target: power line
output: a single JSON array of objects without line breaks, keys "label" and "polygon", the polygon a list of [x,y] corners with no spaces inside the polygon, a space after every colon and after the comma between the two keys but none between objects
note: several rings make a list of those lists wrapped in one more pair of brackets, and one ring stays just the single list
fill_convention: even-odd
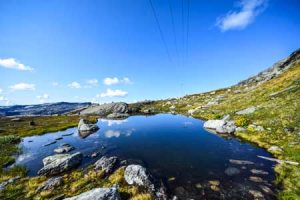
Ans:
[{"label": "power line", "polygon": [[187,5],[188,3],[187,8],[187,25],[186,40],[186,57],[188,61],[188,57],[189,43],[189,27],[190,21],[189,23],[190,19],[189,20],[190,16],[190,0],[187,0]]},{"label": "power line", "polygon": [[171,63],[172,61],[169,51],[165,38],[160,25],[157,14],[156,13],[155,9],[153,5],[152,0],[149,0],[150,5],[154,16],[155,18],[155,20],[159,30],[161,38],[165,47],[168,57],[170,61]]},{"label": "power line", "polygon": [[174,37],[175,46],[177,58],[177,59],[179,63],[179,55],[177,41],[176,29],[175,28],[174,16],[171,4],[171,0],[168,0],[169,7],[171,19],[172,24],[172,28]]},{"label": "power line", "polygon": [[182,5],[181,13],[182,29],[182,41],[183,39],[182,43],[183,41],[182,46],[182,63],[184,69],[184,61],[185,45],[185,30],[184,26],[185,28],[184,21],[184,0],[181,1]]}]

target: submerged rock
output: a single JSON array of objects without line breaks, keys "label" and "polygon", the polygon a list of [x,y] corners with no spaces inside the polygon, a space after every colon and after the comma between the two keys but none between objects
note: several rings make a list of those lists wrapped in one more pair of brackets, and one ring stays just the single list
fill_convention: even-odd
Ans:
[{"label": "submerged rock", "polygon": [[54,150],[55,153],[67,153],[75,149],[74,147],[69,144],[63,143],[65,144],[63,144],[59,147],[55,149]]},{"label": "submerged rock", "polygon": [[44,182],[44,183],[37,188],[37,192],[39,192],[45,190],[51,190],[55,188],[56,187],[61,185],[63,181],[63,179],[60,175],[59,177],[53,177]]},{"label": "submerged rock", "polygon": [[43,146],[49,146],[56,143],[56,141],[52,141],[47,143]]},{"label": "submerged rock", "polygon": [[96,124],[92,124],[88,122],[88,121],[84,119],[80,119],[78,126],[78,131],[81,132],[93,132],[98,130],[99,128]]},{"label": "submerged rock", "polygon": [[107,174],[111,173],[115,169],[118,162],[118,158],[114,156],[113,157],[109,157],[109,158],[105,156],[102,157],[94,164],[95,168],[95,170],[99,170],[99,169],[104,171]]},{"label": "submerged rock", "polygon": [[116,187],[111,187],[113,188],[96,188],[73,197],[67,198],[64,200],[121,200],[119,192],[118,192]]},{"label": "submerged rock", "polygon": [[78,153],[70,154],[59,154],[47,157],[43,159],[43,161],[44,167],[38,171],[38,174],[41,175],[55,175],[66,171],[71,169],[80,164],[81,161],[83,156],[82,155],[80,152],[76,152]]},{"label": "submerged rock", "polygon": [[230,159],[229,162],[233,164],[242,165],[250,165],[254,164],[254,162],[245,160],[238,160]]},{"label": "submerged rock", "polygon": [[233,176],[239,174],[240,172],[240,170],[234,167],[230,167],[226,169],[225,170],[225,174],[229,176]]}]

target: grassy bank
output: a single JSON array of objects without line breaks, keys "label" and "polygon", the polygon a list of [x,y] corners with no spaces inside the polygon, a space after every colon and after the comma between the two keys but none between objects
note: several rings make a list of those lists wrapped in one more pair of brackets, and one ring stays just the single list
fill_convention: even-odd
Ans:
[{"label": "grassy bank", "polygon": [[[22,167],[16,166],[8,170],[3,169],[6,167],[15,162],[13,155],[19,152],[18,145],[22,137],[30,136],[35,135],[39,135],[50,132],[54,132],[72,127],[77,126],[79,120],[79,116],[42,116],[40,117],[29,117],[7,118],[9,117],[0,118],[0,167],[1,165],[0,174],[0,182],[8,179],[17,175],[21,176],[25,176],[26,170]],[[96,118],[91,116],[92,117],[88,117],[90,121],[96,122]]]},{"label": "grassy bank", "polygon": [[[279,152],[272,152],[277,158],[300,162],[300,67],[300,62],[294,64],[291,68],[277,77],[263,83],[243,85],[238,85],[231,87],[205,93],[185,96],[186,97],[163,100],[145,104],[140,107],[141,111],[164,112],[169,112],[187,115],[202,119],[217,119],[221,118],[228,113],[238,126],[242,127],[246,130],[234,133],[236,136],[245,140],[255,143],[260,146],[267,149],[272,146],[278,146],[283,150]],[[279,192],[279,199],[300,199],[300,165],[296,166],[284,164],[278,164],[276,167],[277,176],[276,183],[283,186],[283,190]],[[255,113],[242,115],[237,115],[236,112],[251,107],[256,107]]]}]

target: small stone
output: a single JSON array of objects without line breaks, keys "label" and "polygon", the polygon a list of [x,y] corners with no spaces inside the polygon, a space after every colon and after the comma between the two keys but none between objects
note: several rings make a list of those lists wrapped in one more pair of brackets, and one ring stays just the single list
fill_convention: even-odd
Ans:
[{"label": "small stone", "polygon": [[273,152],[283,152],[283,151],[280,147],[276,146],[270,146],[272,147],[268,148],[268,151]]},{"label": "small stone", "polygon": [[249,180],[254,182],[259,183],[263,182],[263,179],[260,177],[255,176],[251,176],[250,175]]},{"label": "small stone", "polygon": [[64,138],[61,137],[56,137],[55,140],[60,140]]},{"label": "small stone", "polygon": [[233,164],[242,165],[250,165],[254,164],[254,162],[245,160],[238,160],[230,159],[229,162]]},{"label": "small stone", "polygon": [[221,190],[220,189],[218,186],[214,185],[210,185],[210,189],[217,192]]},{"label": "small stone", "polygon": [[49,146],[56,143],[56,141],[52,141],[47,143],[43,146]]},{"label": "small stone", "polygon": [[233,176],[239,174],[240,172],[240,170],[236,168],[232,167],[230,167],[225,170],[225,174],[229,176]]},{"label": "small stone", "polygon": [[211,185],[215,185],[218,186],[220,183],[220,181],[216,180],[213,180],[209,181],[210,186]]},{"label": "small stone", "polygon": [[199,183],[198,182],[195,186],[196,188],[201,189],[202,187],[203,186]]},{"label": "small stone", "polygon": [[249,190],[249,193],[256,199],[264,199],[264,198],[263,194],[259,191],[255,190]]},{"label": "small stone", "polygon": [[251,169],[251,171],[250,169],[251,173],[259,175],[268,175],[269,173],[265,171],[256,169]]},{"label": "small stone", "polygon": [[173,181],[177,179],[175,177],[171,177],[167,179],[169,180],[167,181]]}]

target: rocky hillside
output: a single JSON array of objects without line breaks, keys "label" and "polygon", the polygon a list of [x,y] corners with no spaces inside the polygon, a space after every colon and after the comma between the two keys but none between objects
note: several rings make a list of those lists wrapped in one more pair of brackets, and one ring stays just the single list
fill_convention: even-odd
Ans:
[{"label": "rocky hillside", "polygon": [[[231,87],[221,89],[199,94],[188,95],[180,98],[175,98],[157,101],[128,105],[134,107],[142,113],[157,113],[164,112],[177,113],[203,119],[219,119],[228,114],[237,127],[234,135],[257,144],[262,147],[266,148],[278,158],[291,161],[300,162],[300,60],[300,49],[299,49],[286,58],[276,63],[271,67],[260,73]],[[282,163],[275,166],[278,173],[277,182],[283,186],[284,190],[279,195],[283,198],[300,199],[300,166]]]},{"label": "rocky hillside", "polygon": [[4,106],[0,107],[0,116],[17,116],[19,115],[24,116],[45,115],[63,114],[71,111],[81,109],[87,107],[91,105],[91,103],[73,103],[63,102],[59,102],[57,103],[49,103],[34,105],[24,105]]}]

